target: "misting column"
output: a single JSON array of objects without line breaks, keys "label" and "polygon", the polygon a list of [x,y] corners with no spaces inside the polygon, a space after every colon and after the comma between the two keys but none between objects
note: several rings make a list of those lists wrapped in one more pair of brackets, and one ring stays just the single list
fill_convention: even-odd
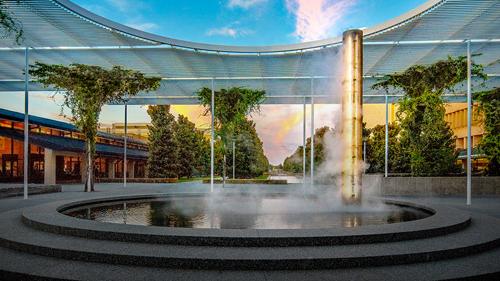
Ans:
[{"label": "misting column", "polygon": [[356,30],[349,30],[343,33],[343,78],[342,85],[343,89],[342,98],[342,138],[344,147],[344,154],[342,166],[342,198],[344,203],[351,204],[355,204],[360,203],[361,199],[362,175],[362,89],[363,82],[362,77],[363,51],[363,31],[354,29]]}]

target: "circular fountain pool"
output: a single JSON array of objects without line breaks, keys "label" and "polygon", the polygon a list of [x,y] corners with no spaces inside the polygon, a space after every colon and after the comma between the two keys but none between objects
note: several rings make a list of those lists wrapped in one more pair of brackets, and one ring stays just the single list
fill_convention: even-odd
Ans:
[{"label": "circular fountain pool", "polygon": [[397,223],[421,219],[429,216],[433,213],[423,209],[380,202],[355,206],[344,207],[339,204],[334,204],[330,201],[317,198],[305,198],[265,195],[267,196],[219,196],[215,197],[193,196],[179,196],[143,199],[136,200],[132,199],[82,205],[64,210],[64,214],[74,217],[102,222],[135,225],[176,227],[189,228],[236,229],[313,229],[339,227],[355,227],[365,225],[377,225]]}]

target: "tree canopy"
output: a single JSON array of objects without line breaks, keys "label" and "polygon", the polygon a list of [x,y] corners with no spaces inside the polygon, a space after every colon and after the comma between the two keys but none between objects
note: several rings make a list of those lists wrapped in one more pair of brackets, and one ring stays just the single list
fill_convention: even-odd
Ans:
[{"label": "tree canopy", "polygon": [[500,88],[496,88],[490,91],[486,91],[475,94],[475,98],[479,103],[479,110],[481,119],[485,133],[481,141],[479,146],[489,160],[488,169],[488,174],[493,175],[500,175]]},{"label": "tree canopy", "polygon": [[[315,169],[319,167],[322,164],[326,157],[325,144],[325,138],[334,136],[336,132],[331,128],[327,126],[324,126],[315,130],[314,139],[314,164]],[[303,171],[303,146],[299,146],[294,153],[286,158],[283,163],[283,170],[289,172],[295,173],[299,173]],[[310,169],[311,161],[311,139],[310,137],[306,139],[306,173],[309,173]]]},{"label": "tree canopy", "polygon": [[[463,82],[467,79],[467,57],[461,56],[456,58],[450,57],[430,65],[415,65],[402,72],[385,76],[372,86],[373,89],[384,89],[388,92],[402,89],[404,96],[398,101],[399,106],[397,114],[398,124],[401,128],[398,137],[400,151],[398,166],[406,166],[403,160],[409,161],[409,171],[414,175],[442,175],[456,171],[456,163],[457,154],[455,150],[455,138],[451,129],[444,119],[445,109],[443,95],[446,91],[454,91],[456,85]],[[482,65],[472,64],[471,73],[486,80]],[[395,147],[391,147],[392,152]]]},{"label": "tree canopy", "polygon": [[93,190],[93,167],[95,151],[95,145],[98,127],[99,116],[102,110],[102,106],[108,103],[125,103],[125,96],[133,96],[142,91],[148,91],[153,90],[159,87],[161,78],[157,77],[147,77],[143,74],[137,71],[126,69],[119,66],[115,66],[110,69],[106,69],[98,66],[79,64],[70,64],[69,66],[59,65],[52,65],[36,62],[31,68],[29,72],[40,83],[46,87],[53,86],[63,97],[63,101],[62,108],[66,107],[70,109],[71,113],[71,119],[75,125],[82,133],[85,137],[86,144],[87,170],[86,191]]},{"label": "tree canopy", "polygon": [[[238,87],[234,87],[227,89],[223,89],[215,92],[214,100],[215,106],[214,116],[215,118],[215,128],[218,134],[222,139],[230,136],[236,126],[246,121],[247,116],[259,111],[260,105],[265,100],[265,91],[260,90],[256,90]],[[211,114],[211,89],[207,88],[202,88],[198,93],[199,102],[205,107],[204,115],[206,116]]]},{"label": "tree canopy", "polygon": [[[446,60],[442,60],[430,65],[414,65],[402,72],[386,75],[371,87],[374,89],[384,89],[388,92],[395,90],[400,89],[404,92],[405,97],[410,98],[414,98],[422,95],[426,93],[434,93],[441,94],[446,90],[453,91],[456,85],[463,82],[467,79],[467,56],[451,57],[450,55]],[[483,71],[482,65],[472,64],[471,74],[483,79],[487,79],[486,75]]]},{"label": "tree canopy", "polygon": [[148,177],[155,178],[177,178],[181,165],[179,162],[179,145],[175,136],[176,125],[175,118],[170,112],[170,105],[156,105],[152,106],[149,106],[147,112],[151,119],[151,125],[148,126],[149,132],[149,153],[147,165]]},{"label": "tree canopy", "polygon": [[[5,35],[9,36],[14,35],[17,45],[21,44],[24,39],[24,31],[21,23],[15,19],[5,6],[5,0],[0,0],[0,27],[5,31]],[[19,0],[15,2],[19,4]]]},{"label": "tree canopy", "polygon": [[[264,155],[263,144],[259,137],[255,128],[255,123],[250,120],[245,120],[245,122],[240,123],[235,129],[234,137],[235,149],[235,157],[236,161],[235,170],[235,176],[238,178],[250,178],[257,177],[268,171],[269,165],[268,158]],[[231,160],[233,155],[232,145],[227,149],[228,157]],[[221,161],[217,167],[222,167],[223,163]],[[231,163],[228,168],[232,165]]]},{"label": "tree canopy", "polygon": [[[216,135],[220,137],[221,143],[217,147],[218,151],[222,156],[224,164],[227,153],[228,143],[236,136],[236,131],[240,128],[246,126],[247,116],[259,111],[260,105],[265,100],[265,91],[261,90],[257,90],[237,87],[227,89],[222,89],[215,92],[214,99],[215,106],[214,115],[214,122]],[[202,88],[198,93],[199,102],[205,107],[204,116],[211,114],[211,99],[212,91],[208,88]],[[226,169],[226,163],[221,166]]]}]

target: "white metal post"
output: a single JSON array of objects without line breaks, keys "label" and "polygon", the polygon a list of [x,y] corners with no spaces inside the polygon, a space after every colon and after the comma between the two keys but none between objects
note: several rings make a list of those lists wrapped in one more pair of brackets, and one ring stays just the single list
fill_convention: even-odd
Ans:
[{"label": "white metal post", "polygon": [[388,108],[388,96],[386,92],[385,99],[385,160],[384,173],[385,177],[388,177],[388,157],[389,149],[388,145],[389,141],[389,129],[388,122],[389,117]]},{"label": "white metal post", "polygon": [[306,182],[306,99],[304,96],[303,105],[303,185],[305,188]]},{"label": "white metal post", "polygon": [[210,139],[211,146],[211,150],[210,171],[210,191],[213,192],[214,190],[214,136],[214,118],[215,102],[214,83],[214,79],[212,79],[211,82],[211,141]]},{"label": "white metal post", "polygon": [[23,187],[24,199],[28,199],[28,180],[29,176],[28,172],[29,162],[29,96],[28,91],[29,75],[28,46],[25,49],[25,79],[24,83],[25,97],[25,102],[24,125],[24,160],[23,164],[24,168],[24,176],[23,174],[24,182]]},{"label": "white metal post", "polygon": [[366,173],[366,168],[367,164],[366,166],[367,161],[366,150],[366,140],[363,140],[363,162],[364,166],[363,169],[363,173]]},{"label": "white metal post", "polygon": [[233,174],[232,178],[235,179],[235,139],[233,139],[233,143],[231,144],[233,144],[232,149],[233,147],[232,155],[233,153],[232,157],[233,155],[232,164],[232,174]]},{"label": "white metal post", "polygon": [[471,86],[471,57],[470,44],[471,44],[470,40],[467,40],[467,205],[471,205],[471,185],[472,173],[471,152],[472,148],[471,133],[471,126],[472,112],[471,105],[472,107]]},{"label": "white metal post", "polygon": [[314,136],[315,132],[314,119],[314,96],[313,98],[314,90],[314,80],[312,79],[310,80],[311,86],[311,90],[310,88],[311,94],[311,99],[310,103],[311,107],[311,136],[310,160],[310,184],[312,188],[314,185]]},{"label": "white metal post", "polygon": [[124,109],[124,154],[123,173],[123,187],[126,187],[127,181],[127,102],[125,102]]}]

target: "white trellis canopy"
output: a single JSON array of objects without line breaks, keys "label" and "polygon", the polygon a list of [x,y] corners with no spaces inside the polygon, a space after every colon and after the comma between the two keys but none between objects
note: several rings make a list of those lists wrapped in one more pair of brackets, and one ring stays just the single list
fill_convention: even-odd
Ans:
[{"label": "white trellis canopy", "polygon": [[[173,39],[144,32],[113,22],[92,13],[66,0],[30,0],[20,1],[8,0],[7,4],[9,12],[21,23],[25,32],[23,46],[17,46],[14,39],[9,37],[0,40],[0,92],[24,91],[24,47],[30,47],[29,63],[37,61],[60,64],[79,63],[100,65],[106,67],[120,65],[164,78],[158,91],[140,95],[131,99],[129,104],[148,104],[161,103],[196,104],[195,92],[205,86],[209,87],[213,77],[215,89],[234,86],[243,86],[267,90],[266,103],[302,103],[305,96],[315,95],[315,103],[335,102],[332,81],[338,78],[336,74],[337,54],[341,46],[341,38],[334,38],[305,43],[276,46],[230,46],[203,44]],[[403,70],[414,64],[427,64],[451,56],[466,55],[466,40],[471,40],[471,51],[482,55],[474,58],[475,62],[485,65],[485,72],[491,77],[484,87],[491,88],[500,86],[500,0],[430,0],[419,7],[401,16],[375,27],[364,30],[364,103],[384,102],[384,92],[371,90],[370,86],[382,75]],[[464,101],[464,94],[460,94],[446,97],[451,101]],[[41,86],[30,82],[30,91],[41,91]],[[315,79],[312,91],[310,85],[311,78]]]}]

